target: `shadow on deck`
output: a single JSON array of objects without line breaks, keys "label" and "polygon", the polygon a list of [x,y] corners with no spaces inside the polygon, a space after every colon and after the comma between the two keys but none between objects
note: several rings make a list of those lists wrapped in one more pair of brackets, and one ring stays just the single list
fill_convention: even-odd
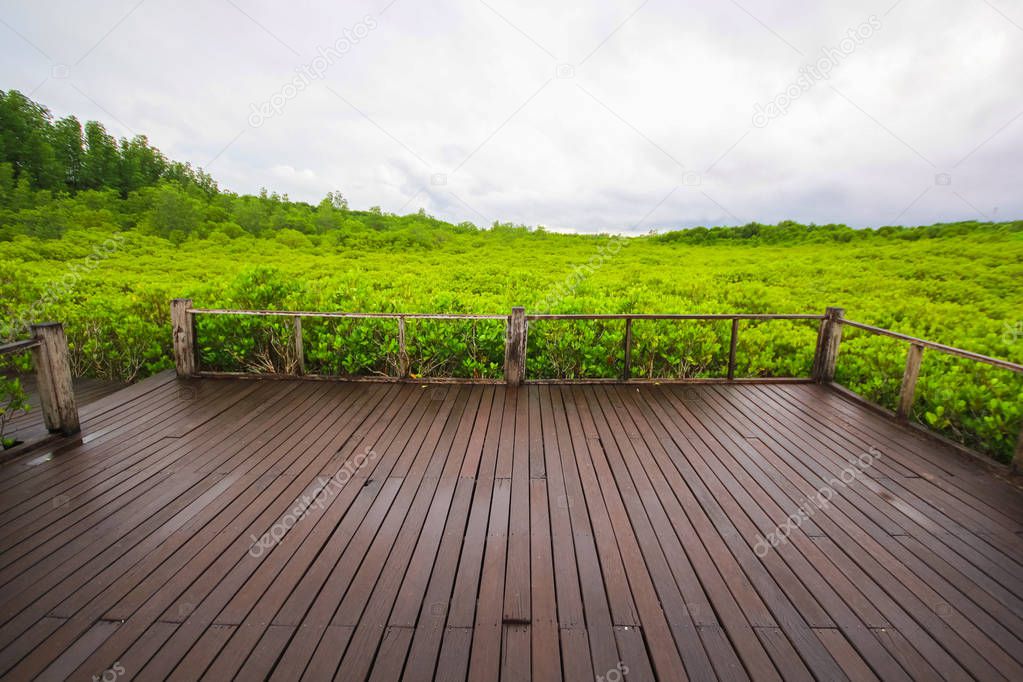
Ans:
[{"label": "shadow on deck", "polygon": [[0,466],[0,672],[9,678],[88,679],[112,670],[118,679],[365,679],[614,679],[627,670],[627,679],[1023,679],[1023,493],[985,467],[841,397],[828,387],[813,384],[472,386],[290,381],[178,380],[165,373],[83,407],[83,439],[52,452],[33,452]]}]

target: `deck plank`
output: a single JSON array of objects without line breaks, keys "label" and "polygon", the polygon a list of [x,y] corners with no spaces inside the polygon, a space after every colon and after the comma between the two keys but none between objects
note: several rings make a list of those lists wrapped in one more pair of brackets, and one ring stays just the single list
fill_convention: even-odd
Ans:
[{"label": "deck plank", "polygon": [[[1023,666],[1023,491],[955,452],[823,387],[808,384],[432,386],[295,381],[181,380],[165,374],[116,392],[83,384],[83,440],[0,463],[0,675],[10,679],[89,679],[120,666],[126,679],[545,679],[608,679],[628,668],[628,679],[1022,679]],[[870,447],[882,455],[764,550],[758,544]]]}]

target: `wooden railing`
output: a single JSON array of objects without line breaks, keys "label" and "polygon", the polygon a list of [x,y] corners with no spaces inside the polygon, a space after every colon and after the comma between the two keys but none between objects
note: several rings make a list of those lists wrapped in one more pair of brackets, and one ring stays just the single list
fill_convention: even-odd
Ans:
[{"label": "wooden railing", "polygon": [[731,321],[727,381],[735,380],[737,342],[741,320],[796,320],[825,321],[826,315],[802,314],[527,314],[523,307],[514,307],[509,315],[394,313],[359,313],[259,310],[210,309],[193,308],[191,299],[175,299],[171,304],[175,362],[179,376],[193,376],[205,373],[198,371],[198,361],[195,320],[197,315],[230,315],[292,318],[294,327],[294,351],[298,360],[296,374],[305,373],[301,319],[305,318],[346,319],[386,319],[396,321],[395,333],[398,341],[399,376],[392,379],[409,378],[406,330],[406,320],[505,321],[504,382],[514,387],[526,382],[528,326],[530,322],[554,320],[584,321],[603,320],[621,320],[625,330],[623,348],[624,360],[620,380],[631,380],[631,356],[633,344],[632,323],[638,320],[676,320]]},{"label": "wooden railing", "polygon": [[[832,327],[832,343],[834,348],[829,381],[834,379],[834,364],[841,338],[841,327],[855,328],[876,335],[897,339],[908,344],[905,364],[901,380],[899,394],[895,414],[896,419],[904,422],[909,419],[916,394],[916,388],[925,349],[976,362],[1023,375],[1023,365],[1002,359],[987,356],[951,346],[918,338],[890,330],[846,319],[841,309],[828,309],[832,317],[829,323]],[[1023,429],[1021,429],[1010,465],[1014,471],[1023,470]]]},{"label": "wooden railing", "polygon": [[[409,378],[409,365],[406,334],[406,320],[474,320],[505,321],[504,382],[513,387],[526,383],[528,324],[539,321],[621,321],[624,325],[622,373],[617,381],[719,381],[728,382],[744,380],[736,377],[736,353],[741,321],[804,320],[820,322],[810,377],[756,378],[761,381],[812,381],[818,383],[830,383],[834,381],[843,327],[850,327],[908,342],[908,350],[895,417],[906,422],[911,411],[924,350],[928,349],[1022,374],[1022,365],[846,319],[842,308],[830,307],[822,314],[529,314],[522,307],[514,307],[509,315],[314,312],[300,311],[208,309],[194,308],[190,299],[175,299],[171,304],[175,362],[179,376],[219,375],[244,373],[198,372],[195,316],[200,315],[225,315],[291,317],[294,325],[294,351],[298,360],[296,374],[305,373],[301,320],[307,318],[390,319],[396,323],[400,377],[388,377],[397,380]],[[633,322],[645,320],[684,321],[730,321],[729,350],[726,377],[717,379],[632,379]],[[1013,469],[1023,468],[1023,434],[1021,432],[1013,460]]]},{"label": "wooden railing", "polygon": [[[671,321],[731,321],[729,337],[729,352],[727,368],[727,381],[735,380],[737,346],[741,320],[759,321],[776,320],[823,320],[825,316],[810,314],[632,314],[542,314],[526,315],[522,312],[526,322],[535,321],[563,320],[574,321],[597,321],[619,320],[624,323],[623,356],[623,364],[621,380],[626,381],[632,380],[633,322],[654,320]],[[513,309],[512,320],[516,311],[520,309]]]},{"label": "wooden railing", "polygon": [[40,403],[46,427],[50,432],[71,435],[80,432],[80,420],[73,388],[66,336],[60,323],[53,322],[31,325],[32,338],[0,345],[0,356],[28,351],[32,352]]}]

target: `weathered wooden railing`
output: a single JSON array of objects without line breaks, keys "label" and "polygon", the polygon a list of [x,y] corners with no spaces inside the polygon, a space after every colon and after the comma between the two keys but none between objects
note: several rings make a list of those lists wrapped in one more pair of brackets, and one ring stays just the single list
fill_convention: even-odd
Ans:
[{"label": "weathered wooden railing", "polygon": [[[671,381],[728,382],[746,380],[736,377],[736,352],[741,321],[799,320],[818,321],[819,327],[810,377],[755,378],[759,381],[812,381],[818,383],[833,383],[844,326],[905,341],[909,346],[895,417],[905,422],[910,415],[924,350],[928,349],[1023,374],[1023,365],[971,352],[846,319],[842,308],[830,307],[822,314],[529,314],[522,307],[514,307],[509,315],[424,314],[414,313],[363,313],[211,309],[193,308],[191,299],[175,299],[171,304],[175,362],[179,376],[228,375],[224,372],[211,373],[198,371],[195,317],[199,315],[225,315],[291,317],[294,321],[294,349],[297,359],[296,374],[304,373],[304,363],[301,319],[306,318],[390,319],[396,322],[400,376],[391,379],[409,378],[409,366],[406,335],[406,320],[476,320],[505,321],[504,381],[511,387],[526,383],[527,343],[530,322],[558,320],[573,321],[621,321],[624,326],[622,373],[617,381]],[[684,321],[730,321],[729,351],[726,377],[713,379],[632,379],[633,322],[645,320]],[[1013,460],[1013,469],[1023,468],[1023,434],[1021,432]],[[588,381],[609,381],[605,379],[592,379]]]},{"label": "weathered wooden railing", "polygon": [[[553,320],[585,321],[590,320],[618,320],[624,324],[625,334],[623,347],[624,359],[620,380],[631,380],[632,323],[638,320],[662,320],[731,321],[730,348],[726,382],[735,379],[737,343],[741,320],[794,320],[825,321],[826,315],[804,314],[527,314],[523,307],[514,307],[509,315],[396,313],[356,313],[260,310],[203,309],[193,307],[190,299],[175,299],[171,304],[175,362],[179,376],[193,376],[204,373],[197,371],[196,315],[233,315],[294,318],[294,350],[297,360],[296,374],[305,372],[301,318],[388,319],[396,322],[400,376],[393,379],[407,378],[409,369],[406,333],[406,320],[503,321],[505,325],[504,381],[513,387],[526,382],[528,326],[530,322]],[[835,371],[832,359],[831,374]]]},{"label": "weathered wooden railing", "polygon": [[[811,314],[611,314],[543,314],[525,315],[524,311],[521,314],[526,322],[559,320],[576,321],[622,321],[624,325],[623,356],[623,365],[620,380],[633,382],[632,373],[633,321],[730,321],[729,350],[727,376],[719,381],[735,381],[737,344],[740,330],[740,321],[799,320],[824,320],[826,316]],[[517,310],[524,310],[517,307],[510,318],[514,321]],[[525,366],[524,349],[522,363]],[[665,379],[652,379],[659,382]],[[696,381],[683,379],[679,381]]]},{"label": "weathered wooden railing", "polygon": [[[909,420],[916,393],[916,386],[919,376],[925,349],[937,351],[944,354],[984,364],[1019,374],[1023,374],[1023,365],[1002,359],[987,356],[951,346],[918,338],[890,330],[858,322],[844,318],[842,309],[829,308],[828,312],[829,318],[822,325],[821,339],[827,336],[827,343],[834,349],[822,355],[829,355],[830,372],[825,381],[831,381],[834,377],[834,365],[841,337],[841,327],[855,328],[873,334],[896,339],[908,343],[906,360],[901,382],[895,417],[901,421]],[[1023,429],[1021,429],[1011,463],[1012,468],[1015,472],[1023,469]],[[819,341],[818,357],[822,356],[820,348],[823,341]],[[829,326],[832,330],[825,334],[824,326]]]},{"label": "weathered wooden railing", "polygon": [[0,345],[0,355],[5,355],[31,351],[35,370],[41,408],[46,428],[51,432],[72,435],[80,431],[80,420],[75,398],[69,361],[67,340],[61,323],[51,322],[31,325],[32,338]]}]

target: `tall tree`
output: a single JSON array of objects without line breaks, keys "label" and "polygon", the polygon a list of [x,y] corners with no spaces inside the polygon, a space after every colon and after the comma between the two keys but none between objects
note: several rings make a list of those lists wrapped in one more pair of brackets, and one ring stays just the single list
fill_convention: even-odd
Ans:
[{"label": "tall tree", "polygon": [[120,143],[120,169],[119,187],[123,197],[143,187],[155,184],[164,173],[167,167],[167,163],[162,153],[150,146],[146,137],[139,134],[130,140],[122,139]]},{"label": "tall tree", "polygon": [[15,90],[0,92],[0,147],[3,151],[3,161],[11,162],[16,178],[26,172],[37,187],[53,189],[63,184],[61,169],[50,141],[51,119],[49,111],[44,107],[34,102]]},{"label": "tall tree", "polygon": [[100,189],[106,187],[120,187],[119,176],[120,157],[117,144],[113,137],[107,133],[103,125],[95,121],[88,121],[85,125],[85,139],[86,147],[83,159],[81,174],[81,184],[84,189]]},{"label": "tall tree", "polygon": [[73,193],[82,188],[82,166],[85,154],[82,126],[76,117],[70,116],[59,120],[54,124],[52,132],[53,145],[57,161],[63,170],[63,180],[67,189]]}]

